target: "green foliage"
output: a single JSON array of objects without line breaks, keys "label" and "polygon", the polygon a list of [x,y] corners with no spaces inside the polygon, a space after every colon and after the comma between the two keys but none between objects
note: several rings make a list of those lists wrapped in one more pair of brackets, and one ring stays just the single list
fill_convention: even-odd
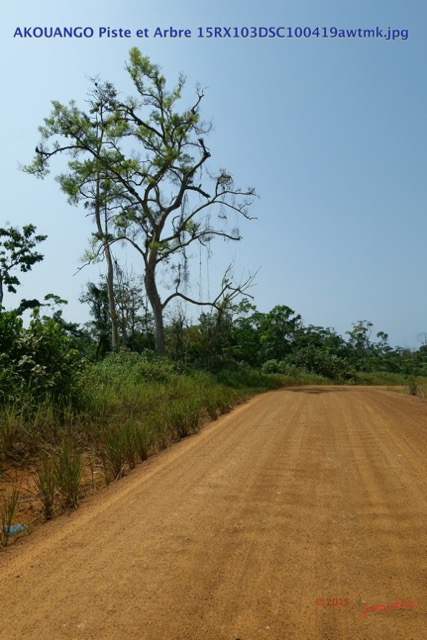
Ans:
[{"label": "green foliage", "polygon": [[314,373],[338,382],[343,381],[348,381],[354,378],[355,371],[344,358],[339,356],[329,348],[307,344],[309,345],[296,349],[287,360],[288,363],[296,367],[309,373]]},{"label": "green foliage", "polygon": [[44,235],[34,235],[36,228],[33,224],[23,226],[22,231],[18,228],[10,226],[5,228],[0,228],[0,309],[3,301],[4,287],[5,284],[9,293],[16,293],[16,288],[21,282],[15,274],[16,270],[23,272],[27,272],[31,270],[32,266],[43,259],[43,255],[34,250],[36,245],[44,240],[48,237]]},{"label": "green foliage", "polygon": [[0,312],[0,394],[0,398],[7,403],[20,401],[22,412],[34,411],[41,402],[49,399],[58,407],[65,406],[77,400],[77,378],[82,365],[82,361],[64,327],[56,319],[47,317],[40,318],[38,312],[34,312],[28,328],[23,327],[21,319],[13,312]]},{"label": "green foliage", "polygon": [[123,349],[108,354],[102,361],[87,366],[81,381],[82,393],[86,387],[92,391],[108,389],[113,385],[116,392],[120,393],[125,389],[146,382],[168,382],[175,373],[175,365],[165,357],[157,355],[154,351],[146,350],[140,354]]},{"label": "green foliage", "polygon": [[301,326],[301,316],[296,314],[291,308],[283,305],[277,305],[267,314],[261,314],[259,321],[261,349],[262,349],[262,359],[265,360],[273,358],[282,359],[291,351],[297,329]]},{"label": "green foliage", "polygon": [[[148,311],[146,301],[141,292],[141,285],[132,274],[125,273],[116,262],[116,279],[114,286],[115,305],[118,333],[118,344],[121,348],[125,348],[134,351],[142,351],[146,349],[154,349],[154,333],[152,316]],[[104,356],[112,349],[111,340],[111,321],[109,305],[107,279],[103,276],[97,285],[91,282],[87,283],[87,290],[80,298],[80,302],[88,304],[90,308],[90,313],[93,319],[88,325],[92,338],[97,342],[95,356],[99,358]]]}]

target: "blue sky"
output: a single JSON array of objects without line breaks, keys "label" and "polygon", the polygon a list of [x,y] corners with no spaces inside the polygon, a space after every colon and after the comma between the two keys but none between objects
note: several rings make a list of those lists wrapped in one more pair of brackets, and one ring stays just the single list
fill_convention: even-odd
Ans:
[{"label": "blue sky", "polygon": [[[93,266],[76,273],[92,227],[81,208],[70,207],[55,181],[56,168],[43,182],[18,170],[18,165],[30,162],[39,139],[37,128],[49,114],[53,98],[66,104],[71,98],[83,106],[91,76],[113,81],[125,94],[132,93],[124,68],[130,47],[137,46],[160,66],[172,86],[181,70],[187,77],[185,96],[190,103],[197,82],[206,88],[201,115],[215,127],[209,138],[212,168],[227,167],[240,187],[254,186],[259,196],[251,210],[257,219],[240,225],[244,241],[237,243],[214,242],[209,262],[195,250],[195,271],[211,277],[193,292],[213,292],[220,273],[234,258],[236,277],[259,269],[253,293],[258,310],[267,311],[277,304],[289,305],[309,324],[333,327],[342,334],[363,318],[373,322],[375,331],[387,331],[393,345],[417,347],[417,334],[427,331],[427,298],[425,288],[427,269],[426,237],[427,91],[425,80],[427,6],[420,0],[359,1],[327,0],[242,2],[159,1],[155,4],[129,0],[109,2],[75,0],[66,7],[56,1],[22,2],[0,9],[0,36],[3,94],[0,109],[3,124],[1,164],[3,206],[0,225],[35,223],[39,232],[49,236],[43,247],[45,260],[22,278],[21,297],[41,297],[51,291],[70,301],[64,316],[79,323],[88,319],[88,310],[77,302],[87,280],[96,280],[102,267]],[[198,27],[304,27],[324,29],[383,29],[409,30],[407,39],[361,38],[198,38]],[[95,36],[81,39],[13,38],[16,28],[33,27],[93,27]],[[191,29],[192,38],[153,38],[156,27]],[[131,29],[131,39],[97,37],[99,27]],[[135,30],[147,28],[151,37],[138,39]],[[138,272],[138,262],[129,254],[126,259]],[[14,300],[5,296],[5,304],[13,306]]]}]

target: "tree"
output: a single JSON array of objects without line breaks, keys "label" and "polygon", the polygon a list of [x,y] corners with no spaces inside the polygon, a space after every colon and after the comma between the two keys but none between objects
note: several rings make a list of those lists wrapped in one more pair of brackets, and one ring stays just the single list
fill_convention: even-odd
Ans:
[{"label": "tree", "polygon": [[[4,285],[9,293],[16,293],[16,287],[20,285],[20,281],[14,272],[18,270],[22,272],[29,272],[34,264],[43,260],[44,256],[35,250],[36,245],[46,239],[47,235],[35,235],[36,227],[31,224],[23,226],[22,231],[19,228],[11,226],[4,228],[0,228],[0,309],[2,305],[4,296]],[[26,306],[35,306],[36,301],[26,301]]]},{"label": "tree", "polygon": [[97,342],[96,357],[105,356],[112,346],[109,338],[111,337],[110,324],[110,318],[108,310],[108,291],[103,280],[99,286],[91,282],[87,283],[87,292],[80,297],[79,302],[90,304],[90,313],[94,319],[91,324]]},{"label": "tree", "polygon": [[257,311],[256,307],[246,298],[245,298],[235,305],[233,310],[236,317],[233,323],[233,329],[234,351],[237,361],[244,362],[252,366],[260,366],[262,362],[261,332],[260,327],[263,314]]},{"label": "tree", "polygon": [[373,351],[373,346],[370,339],[372,333],[373,323],[366,320],[361,320],[354,324],[352,330],[345,333],[349,336],[348,343],[350,349],[349,354],[352,362],[357,368],[365,371],[369,371],[369,359]]},{"label": "tree", "polygon": [[[48,173],[50,159],[63,153],[71,158],[68,164],[69,172],[59,176],[60,186],[71,199],[77,202],[83,199],[96,211],[108,211],[108,227],[98,228],[95,237],[100,252],[116,242],[123,241],[130,244],[142,258],[145,290],[153,311],[157,350],[162,354],[165,349],[163,313],[167,305],[178,299],[191,303],[220,309],[253,284],[253,275],[236,285],[231,277],[231,269],[227,270],[218,294],[213,300],[198,300],[188,294],[189,273],[187,248],[194,243],[205,245],[216,237],[236,241],[242,239],[237,224],[229,228],[229,214],[234,214],[237,220],[243,218],[250,219],[248,208],[255,195],[254,189],[241,190],[235,187],[231,176],[224,168],[212,174],[207,163],[211,155],[204,139],[212,127],[200,120],[200,105],[204,96],[203,91],[197,87],[195,100],[191,107],[183,111],[177,111],[177,103],[181,98],[185,78],[181,74],[175,87],[169,91],[160,69],[136,48],[132,48],[126,69],[136,89],[136,97],[123,99],[111,83],[93,79],[88,101],[89,111],[79,109],[73,100],[66,106],[54,100],[52,112],[41,129],[42,141],[36,149],[36,158],[26,170],[41,177]],[[168,291],[162,295],[158,281],[161,267],[168,276]]]},{"label": "tree", "polygon": [[301,326],[301,317],[299,314],[295,315],[295,311],[284,305],[277,305],[269,312],[265,314],[261,314],[259,319],[260,337],[263,361],[271,359],[283,360],[292,349],[298,331]]},{"label": "tree", "polygon": [[[114,285],[114,294],[117,319],[117,341],[116,346],[124,347],[133,351],[140,351],[154,348],[152,317],[148,311],[146,301],[142,295],[135,276],[122,269],[116,264],[115,268],[117,276]],[[91,333],[97,342],[96,356],[103,356],[114,347],[111,338],[111,317],[109,313],[109,301],[108,282],[106,277],[102,276],[97,284],[88,281],[86,288],[86,292],[79,298],[80,302],[88,304],[93,321],[89,325]]]}]

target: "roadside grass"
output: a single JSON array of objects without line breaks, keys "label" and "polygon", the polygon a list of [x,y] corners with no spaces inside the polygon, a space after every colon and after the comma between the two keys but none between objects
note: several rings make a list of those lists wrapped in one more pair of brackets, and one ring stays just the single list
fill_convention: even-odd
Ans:
[{"label": "roadside grass", "polygon": [[411,395],[419,397],[425,399],[427,398],[427,377],[411,377],[407,383],[407,393]]},{"label": "roadside grass", "polygon": [[408,376],[403,374],[388,372],[355,372],[354,383],[360,385],[394,385],[399,386],[404,385],[408,385]]},{"label": "roadside grass", "polygon": [[[31,476],[34,498],[38,504],[39,520],[48,520],[61,512],[77,508],[81,498],[122,477],[143,460],[180,439],[196,433],[207,420],[214,420],[254,394],[293,383],[284,375],[264,374],[245,367],[233,371],[214,374],[195,370],[177,371],[172,363],[164,358],[122,352],[111,355],[101,362],[86,366],[79,379],[78,393],[74,394],[78,401],[59,408],[47,400],[25,412],[19,402],[0,407],[0,469],[17,469]],[[18,494],[13,494],[8,503],[2,506],[3,531],[9,532],[19,500]],[[2,533],[2,545],[9,544]]]},{"label": "roadside grass", "polygon": [[3,493],[0,505],[0,522],[1,526],[0,533],[0,547],[4,547],[8,546],[10,538],[13,536],[13,522],[19,498],[19,486],[15,483],[9,493],[6,489]]},{"label": "roadside grass", "polygon": [[56,465],[53,456],[49,453],[45,453],[37,462],[35,469],[35,480],[36,494],[42,505],[44,520],[49,520],[53,518],[55,505],[55,498],[57,490],[57,482]]},{"label": "roadside grass", "polygon": [[55,464],[55,473],[57,485],[61,496],[64,508],[68,510],[77,508],[79,504],[80,488],[80,484],[82,472],[82,456],[75,442],[69,436],[65,436],[57,453]]},{"label": "roadside grass", "polygon": [[357,372],[355,378],[354,383],[360,385],[377,385],[395,387],[401,387],[400,391],[405,394],[416,396],[426,399],[427,397],[427,377],[423,376],[411,376],[397,373],[385,372]]},{"label": "roadside grass", "polygon": [[[101,362],[87,365],[81,372],[73,403],[64,402],[60,409],[53,403],[46,400],[26,413],[19,404],[0,407],[0,467],[18,468],[32,474],[34,493],[40,507],[40,518],[48,520],[61,512],[77,508],[81,498],[120,478],[148,457],[180,439],[196,433],[207,420],[214,420],[257,393],[289,386],[338,383],[324,377],[295,369],[291,374],[267,373],[244,366],[212,373],[198,370],[178,371],[170,360],[150,354],[119,352],[110,355]],[[402,384],[402,378],[389,375],[365,374],[358,376],[358,384]],[[19,497],[13,493],[9,502],[2,507],[3,532],[9,532]],[[9,542],[3,534],[3,546]]]}]

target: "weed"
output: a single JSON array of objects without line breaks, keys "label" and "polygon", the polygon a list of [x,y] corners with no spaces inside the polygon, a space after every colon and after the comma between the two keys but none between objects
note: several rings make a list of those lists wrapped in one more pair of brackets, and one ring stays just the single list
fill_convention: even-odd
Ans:
[{"label": "weed", "polygon": [[427,398],[427,382],[425,378],[420,377],[418,378],[412,377],[408,380],[407,387],[407,391],[410,395],[417,396],[421,398]]},{"label": "weed", "polygon": [[145,428],[140,424],[136,424],[134,432],[135,442],[135,447],[140,460],[143,461],[147,459],[148,455],[148,441],[149,441],[147,432]]},{"label": "weed", "polygon": [[419,389],[417,381],[415,378],[411,378],[408,382],[408,392],[410,395],[417,396],[419,391]]},{"label": "weed", "polygon": [[96,457],[92,451],[88,456],[87,461],[87,465],[89,469],[91,476],[91,481],[92,493],[94,494],[96,490],[95,472],[96,466]]},{"label": "weed", "polygon": [[81,454],[71,439],[65,438],[57,456],[56,465],[56,479],[58,487],[62,495],[64,502],[64,506],[68,509],[77,509],[79,502],[79,493],[82,468]]},{"label": "weed", "polygon": [[12,487],[10,494],[5,491],[2,498],[2,502],[0,506],[0,517],[1,523],[0,542],[1,546],[6,547],[12,534],[11,530],[14,517],[19,498],[19,489],[16,483]]},{"label": "weed", "polygon": [[18,451],[19,447],[18,445],[22,440],[24,430],[23,423],[18,411],[13,407],[8,406],[3,409],[0,422],[0,460],[6,460],[17,461],[19,458]]},{"label": "weed", "polygon": [[42,504],[45,519],[48,520],[52,518],[54,514],[55,495],[57,488],[57,465],[51,455],[47,454],[38,462],[36,468],[36,476],[35,478],[38,496]]},{"label": "weed", "polygon": [[131,422],[126,422],[122,427],[123,436],[124,444],[124,458],[126,462],[130,469],[133,469],[136,465],[138,461],[138,449],[136,437],[136,430],[135,425]]},{"label": "weed", "polygon": [[104,470],[104,474],[107,485],[113,479],[118,479],[124,475],[127,460],[129,459],[129,436],[121,425],[111,425],[101,431],[99,444],[99,453]]}]

